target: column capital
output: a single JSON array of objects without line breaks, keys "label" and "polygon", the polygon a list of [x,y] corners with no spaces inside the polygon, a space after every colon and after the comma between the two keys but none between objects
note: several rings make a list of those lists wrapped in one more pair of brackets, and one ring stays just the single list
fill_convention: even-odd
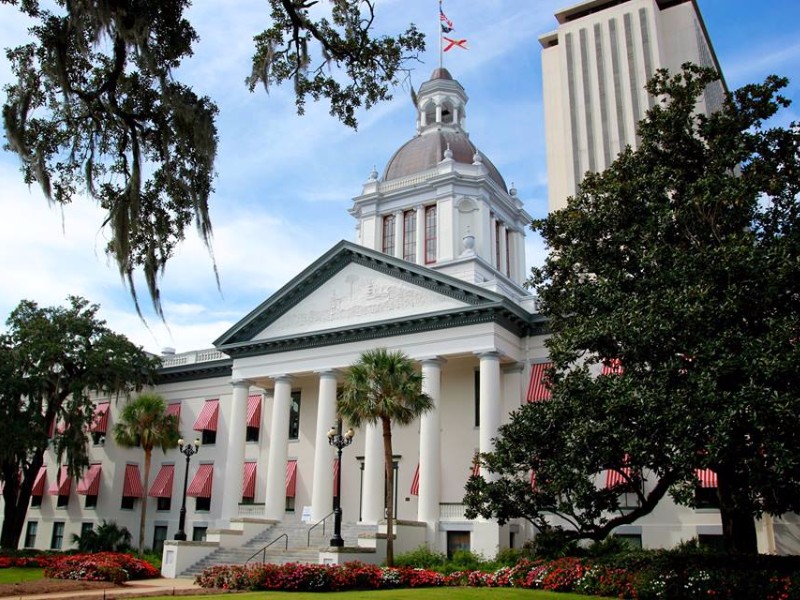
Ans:
[{"label": "column capital", "polygon": [[291,383],[294,379],[293,375],[287,374],[281,374],[271,377],[275,383]]},{"label": "column capital", "polygon": [[332,377],[337,378],[341,373],[340,369],[333,368],[328,368],[326,369],[315,370],[314,373],[318,375],[320,378],[327,377]]},{"label": "column capital", "polygon": [[499,360],[501,357],[501,353],[498,351],[493,349],[494,350],[477,351],[473,353],[481,360],[487,359],[488,360]]},{"label": "column capital", "polygon": [[237,387],[245,387],[249,388],[251,383],[250,380],[246,379],[232,379],[230,383],[231,383],[232,387],[236,388]]},{"label": "column capital", "polygon": [[448,361],[444,358],[439,356],[432,356],[430,357],[426,357],[418,359],[422,366],[436,366],[441,367]]}]

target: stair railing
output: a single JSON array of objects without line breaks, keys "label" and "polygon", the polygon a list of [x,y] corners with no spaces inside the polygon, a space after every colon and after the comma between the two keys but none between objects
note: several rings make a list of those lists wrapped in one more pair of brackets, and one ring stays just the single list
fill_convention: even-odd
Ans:
[{"label": "stair railing", "polygon": [[247,559],[244,563],[245,566],[254,558],[260,553],[262,554],[262,564],[266,564],[266,550],[281,539],[285,537],[285,550],[288,550],[288,540],[289,542],[288,534],[284,533],[271,541],[265,546],[256,552]]},{"label": "stair railing", "polygon": [[319,521],[310,527],[308,531],[307,542],[307,547],[310,547],[310,541],[311,533],[317,526],[322,525],[322,535],[325,536],[325,523],[328,518],[334,515],[333,510]]}]

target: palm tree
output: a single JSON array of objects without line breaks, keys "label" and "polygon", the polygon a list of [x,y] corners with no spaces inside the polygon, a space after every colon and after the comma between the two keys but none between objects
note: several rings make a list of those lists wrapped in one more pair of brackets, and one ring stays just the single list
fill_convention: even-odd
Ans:
[{"label": "palm tree", "polygon": [[422,391],[422,375],[415,370],[413,361],[400,351],[390,352],[383,347],[363,353],[348,373],[343,391],[338,403],[338,414],[356,428],[363,423],[372,424],[381,423],[384,443],[385,477],[385,504],[387,527],[387,551],[386,564],[393,567],[393,507],[394,487],[391,424],[408,425],[433,407],[433,400]]},{"label": "palm tree", "polygon": [[177,416],[167,414],[167,404],[159,394],[147,393],[139,396],[124,406],[113,430],[114,440],[121,446],[130,448],[140,446],[144,452],[144,495],[141,508],[138,547],[139,554],[143,554],[147,503],[147,497],[152,451],[156,446],[160,446],[164,452],[178,445],[179,434]]}]

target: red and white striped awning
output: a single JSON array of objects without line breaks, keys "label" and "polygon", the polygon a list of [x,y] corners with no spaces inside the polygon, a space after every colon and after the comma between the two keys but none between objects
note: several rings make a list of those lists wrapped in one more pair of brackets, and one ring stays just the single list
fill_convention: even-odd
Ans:
[{"label": "red and white striped awning", "polygon": [[256,477],[257,462],[253,461],[249,461],[244,463],[242,494],[242,498],[255,498]]},{"label": "red and white striped awning", "polygon": [[217,429],[219,406],[219,399],[206,401],[198,417],[193,426],[193,430],[198,431],[216,431]]},{"label": "red and white striped awning", "polygon": [[261,418],[261,410],[262,398],[261,394],[253,394],[248,396],[248,401],[246,425],[247,427],[260,428]]},{"label": "red and white striped awning", "polygon": [[286,475],[286,497],[295,497],[296,493],[297,467],[297,460],[290,460],[287,462]]},{"label": "red and white striped awning", "polygon": [[613,359],[608,359],[604,360],[601,373],[603,375],[620,375],[624,373],[624,369],[619,358],[615,358]]},{"label": "red and white striped awning", "polygon": [[410,490],[410,494],[418,496],[419,494],[419,463],[418,463],[413,477]]},{"label": "red and white striped awning", "polygon": [[702,488],[715,488],[718,486],[717,481],[717,473],[710,469],[696,469],[696,475]]},{"label": "red and white striped awning", "polygon": [[531,489],[536,492],[536,472],[532,470],[531,472],[530,479]]},{"label": "red and white striped awning", "polygon": [[45,466],[41,466],[35,480],[31,493],[32,496],[44,496],[47,469]]},{"label": "red and white striped awning", "polygon": [[93,433],[97,433],[106,434],[108,427],[110,402],[101,402],[96,405],[92,423],[89,430]]},{"label": "red and white striped awning", "polygon": [[621,469],[608,469],[606,476],[606,488],[610,488],[627,483],[631,475],[631,469],[629,465],[630,460],[627,454],[623,459],[623,465]]},{"label": "red and white striped awning", "polygon": [[475,476],[479,476],[480,474],[480,464],[478,460],[473,461],[472,470],[472,475]]},{"label": "red and white striped awning", "polygon": [[210,498],[212,494],[212,488],[214,467],[213,463],[208,463],[204,464],[200,464],[197,472],[192,480],[187,492],[187,496],[206,498]]},{"label": "red and white striped awning", "polygon": [[538,363],[532,365],[530,379],[527,396],[527,402],[537,402],[551,399],[551,392],[547,385],[546,370],[554,365],[550,362]]},{"label": "red and white striped awning", "polygon": [[333,470],[333,496],[339,496],[338,476],[340,467],[339,459],[334,459]]},{"label": "red and white striped awning", "polygon": [[79,482],[76,490],[78,494],[94,496],[98,495],[100,486],[102,465],[100,463],[96,463],[89,466],[87,471]]},{"label": "red and white striped awning", "polygon": [[171,416],[175,416],[179,423],[180,420],[181,408],[181,402],[173,403],[167,405],[166,410],[166,414]]},{"label": "red and white striped awning", "polygon": [[48,493],[52,495],[69,495],[71,487],[71,480],[68,476],[67,470],[67,466],[60,466],[59,475],[48,490]]},{"label": "red and white striped awning", "polygon": [[162,465],[150,489],[148,496],[152,497],[171,498],[172,494],[175,467],[171,464],[167,465]]},{"label": "red and white striped awning", "polygon": [[140,498],[144,496],[144,491],[142,485],[138,464],[127,464],[126,467],[124,476],[122,497],[129,497]]}]

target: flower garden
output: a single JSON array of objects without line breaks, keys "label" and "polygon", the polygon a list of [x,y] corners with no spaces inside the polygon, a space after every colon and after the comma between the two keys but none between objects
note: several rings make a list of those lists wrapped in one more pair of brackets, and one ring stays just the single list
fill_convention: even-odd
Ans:
[{"label": "flower garden", "polygon": [[342,565],[272,564],[244,566],[218,566],[207,569],[195,579],[200,586],[232,590],[255,590],[310,591],[321,592],[452,586],[507,587],[643,600],[691,600],[695,599],[760,600],[800,600],[800,571],[794,556],[784,561],[781,557],[725,557],[724,565],[713,559],[686,561],[670,559],[668,553],[642,553],[625,559],[562,558],[548,561],[522,559],[514,565],[487,572],[476,570],[442,573],[426,569],[406,567],[388,568],[354,562]]},{"label": "flower garden", "polygon": [[88,581],[103,581],[118,584],[127,581],[160,577],[160,572],[147,562],[125,553],[107,552],[85,554],[40,554],[32,556],[0,556],[0,568],[18,567],[29,568],[37,567],[44,568],[44,575],[48,578]]}]

